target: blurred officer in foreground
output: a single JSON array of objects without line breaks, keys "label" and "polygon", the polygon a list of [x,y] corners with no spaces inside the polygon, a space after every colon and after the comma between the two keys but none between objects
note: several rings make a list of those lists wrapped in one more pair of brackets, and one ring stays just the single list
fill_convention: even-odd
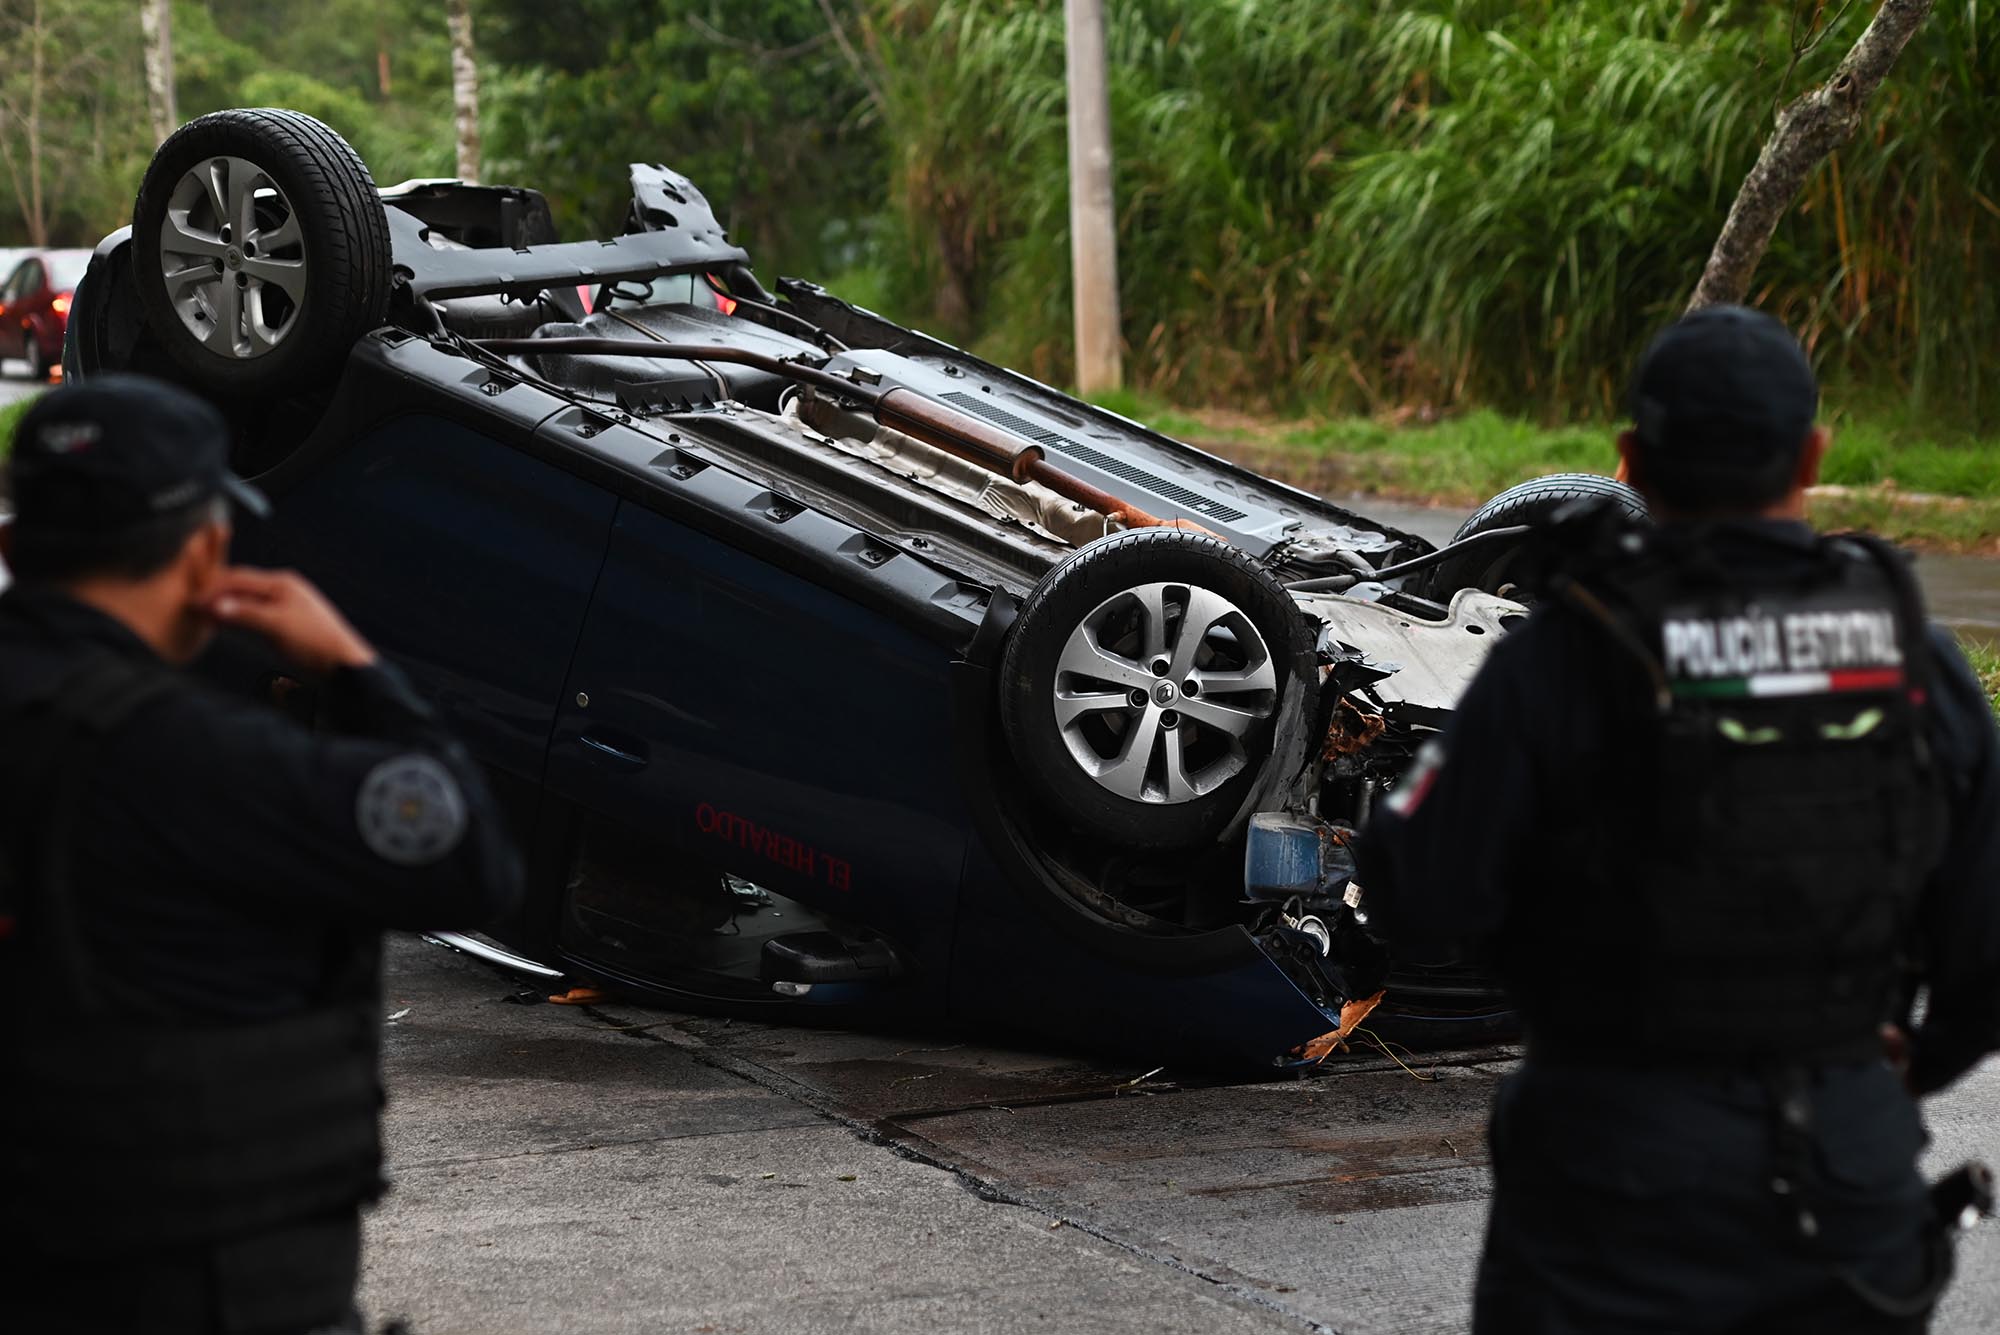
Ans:
[{"label": "blurred officer in foreground", "polygon": [[[1545,585],[1543,605],[1487,659],[1442,743],[1417,763],[1364,835],[1358,867],[1375,919],[1402,952],[1490,936],[1527,1027],[1527,1060],[1500,1085],[1489,1133],[1496,1184],[1475,1301],[1477,1332],[1921,1332],[1950,1271],[1950,1247],[1915,1167],[1926,1138],[1914,1099],[1954,1081],[2000,1041],[2000,748],[1981,688],[1947,635],[1927,626],[1906,561],[1875,541],[1817,538],[1803,521],[1803,490],[1815,481],[1829,436],[1814,425],[1818,392],[1800,345],[1776,320],[1738,307],[1692,314],[1658,336],[1639,364],[1621,452],[1659,527],[1606,535]],[[1912,985],[1930,989],[1924,1024],[1904,1038]]]},{"label": "blurred officer in foreground", "polygon": [[[513,901],[520,876],[479,775],[404,682],[303,578],[226,565],[231,504],[261,515],[263,499],[227,471],[225,423],[208,405],[159,381],[109,376],[49,393],[20,422],[9,467],[17,519],[1,536],[16,582],[0,600],[0,1170],[0,1328],[29,1332],[295,1332],[354,1329],[359,1206],[379,1195],[380,930],[483,922]],[[267,706],[218,694],[179,672],[223,625],[261,635],[301,678],[318,679],[333,736],[312,736]]]}]

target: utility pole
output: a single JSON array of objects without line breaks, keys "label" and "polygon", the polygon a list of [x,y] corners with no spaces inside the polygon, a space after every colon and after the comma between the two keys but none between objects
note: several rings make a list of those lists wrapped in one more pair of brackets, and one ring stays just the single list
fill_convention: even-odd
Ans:
[{"label": "utility pole", "polygon": [[154,141],[157,146],[179,125],[175,88],[175,76],[171,34],[171,0],[142,0],[140,16],[144,43],[144,64],[148,93],[148,104]]},{"label": "utility pole", "polygon": [[1103,0],[1065,0],[1068,139],[1073,276],[1073,299],[1077,387],[1083,393],[1122,387],[1122,360],[1116,250],[1116,233]]}]

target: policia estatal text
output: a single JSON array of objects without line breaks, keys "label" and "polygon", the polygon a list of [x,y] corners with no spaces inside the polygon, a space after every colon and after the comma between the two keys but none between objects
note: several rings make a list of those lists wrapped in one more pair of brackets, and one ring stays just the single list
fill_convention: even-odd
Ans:
[{"label": "policia estatal text", "polygon": [[[110,376],[48,394],[21,421],[9,467],[17,519],[4,535],[16,582],[0,600],[0,1205],[0,1328],[24,1331],[293,1333],[353,1329],[359,1207],[380,1192],[380,931],[480,923],[511,903],[520,877],[478,774],[395,672],[298,576],[228,567],[229,504],[262,510],[261,498],[226,471],[224,422],[203,402],[154,381]],[[261,636],[299,680],[317,681],[331,735],[310,734],[266,704],[223,696],[180,673],[222,624]]]},{"label": "policia estatal text", "polygon": [[[1814,427],[1818,391],[1798,343],[1772,319],[1731,307],[1691,315],[1654,341],[1634,378],[1634,427],[1619,444],[1658,526],[1603,532],[1557,566],[1530,621],[1493,651],[1442,741],[1378,811],[1359,848],[1360,883],[1396,948],[1417,959],[1454,941],[1491,940],[1527,1025],[1527,1061],[1500,1085],[1489,1134],[1496,1186],[1474,1303],[1478,1332],[1922,1331],[1951,1258],[1916,1166],[1925,1137],[1914,1097],[1945,1087],[1995,1046],[2000,1010],[2000,754],[1983,692],[1947,636],[1926,626],[1906,560],[1874,541],[1817,537],[1799,517],[1829,437]],[[1913,989],[1928,986],[1929,1013],[1905,1042]]]}]

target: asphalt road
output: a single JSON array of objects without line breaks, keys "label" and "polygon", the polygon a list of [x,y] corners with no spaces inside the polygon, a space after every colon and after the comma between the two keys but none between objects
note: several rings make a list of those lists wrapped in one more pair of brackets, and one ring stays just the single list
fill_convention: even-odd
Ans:
[{"label": "asphalt road", "polygon": [[0,360],[0,406],[28,397],[46,386],[25,380],[25,363],[14,360]]},{"label": "asphalt road", "polygon": [[[567,1332],[1131,1332],[1330,1332],[1370,1335],[1463,1331],[1488,1186],[1482,1118],[1512,1049],[1442,1055],[1405,1070],[1379,1057],[1348,1057],[1311,1078],[1224,1087],[943,1037],[794,1030],[615,1006],[511,1005],[515,984],[481,964],[409,938],[394,939],[387,996],[391,1194],[369,1220],[363,1300],[375,1318],[408,1317],[419,1335]],[[1934,1171],[1977,1155],[2000,1162],[2000,1071],[1987,1069],[1931,1105]],[[1960,1335],[2000,1328],[2000,1230],[1973,1234],[1961,1247],[1961,1274],[1935,1330]]]}]

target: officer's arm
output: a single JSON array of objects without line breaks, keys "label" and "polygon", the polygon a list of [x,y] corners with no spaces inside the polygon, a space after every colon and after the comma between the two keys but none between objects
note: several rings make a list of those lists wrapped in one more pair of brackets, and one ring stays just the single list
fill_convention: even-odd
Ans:
[{"label": "officer's arm", "polygon": [[326,685],[326,713],[345,736],[315,735],[270,709],[204,693],[177,702],[154,718],[152,745],[184,746],[204,760],[187,775],[185,792],[162,793],[146,816],[215,885],[268,912],[383,927],[474,927],[511,909],[520,896],[520,864],[480,772],[393,667],[379,664],[333,672]]},{"label": "officer's arm", "polygon": [[1545,629],[1539,617],[1496,646],[1463,698],[1442,737],[1429,744],[1389,797],[1378,803],[1357,850],[1357,872],[1376,922],[1399,955],[1410,959],[1491,935],[1498,929],[1507,906],[1507,890],[1535,841],[1543,800],[1534,757],[1533,721],[1544,713],[1534,698]]},{"label": "officer's arm", "polygon": [[1910,1084],[1920,1094],[1942,1089],[2000,1045],[2000,741],[1983,691],[1948,634],[1936,632],[1938,675],[1934,739],[1946,776],[1949,831],[1943,859],[1930,883],[1920,924],[1930,999],[1925,1021],[1912,1038]]}]

